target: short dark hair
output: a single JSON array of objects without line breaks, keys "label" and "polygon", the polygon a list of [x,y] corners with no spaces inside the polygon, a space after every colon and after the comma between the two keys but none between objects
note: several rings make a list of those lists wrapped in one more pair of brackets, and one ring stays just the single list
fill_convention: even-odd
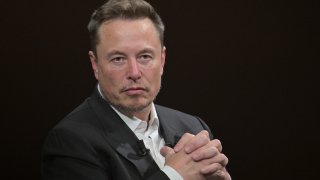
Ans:
[{"label": "short dark hair", "polygon": [[143,0],[110,0],[104,4],[96,10],[92,14],[90,21],[88,25],[88,29],[90,37],[90,42],[92,50],[96,53],[96,46],[99,42],[99,36],[98,32],[99,28],[104,22],[115,19],[126,19],[133,20],[137,19],[148,18],[152,21],[156,28],[159,34],[160,41],[162,46],[164,45],[164,31],[165,27],[160,17],[152,6],[147,2]]}]

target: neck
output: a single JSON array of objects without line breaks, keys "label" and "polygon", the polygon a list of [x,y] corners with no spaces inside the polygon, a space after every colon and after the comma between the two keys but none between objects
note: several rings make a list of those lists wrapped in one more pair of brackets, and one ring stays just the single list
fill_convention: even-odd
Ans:
[{"label": "neck", "polygon": [[149,121],[150,117],[151,109],[151,105],[148,106],[141,110],[137,111],[130,111],[117,107],[115,107],[118,111],[127,116],[131,118],[135,117],[143,121]]}]

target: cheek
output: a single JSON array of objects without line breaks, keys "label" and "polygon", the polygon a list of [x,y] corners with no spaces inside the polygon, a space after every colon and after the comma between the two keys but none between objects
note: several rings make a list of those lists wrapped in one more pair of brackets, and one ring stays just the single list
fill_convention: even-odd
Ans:
[{"label": "cheek", "polygon": [[155,69],[150,75],[151,80],[150,84],[151,82],[155,87],[156,85],[156,87],[160,85],[162,73],[162,71],[158,69]]},{"label": "cheek", "polygon": [[103,81],[100,83],[103,83],[107,85],[108,87],[106,88],[110,88],[112,89],[117,86],[119,86],[119,83],[121,83],[119,79],[119,77],[118,73],[110,71],[105,71],[100,74],[100,81]]}]

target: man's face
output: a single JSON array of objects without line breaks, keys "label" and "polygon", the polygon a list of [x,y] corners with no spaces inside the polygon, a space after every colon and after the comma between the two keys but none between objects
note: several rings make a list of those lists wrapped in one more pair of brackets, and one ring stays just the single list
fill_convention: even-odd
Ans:
[{"label": "man's face", "polygon": [[93,52],[89,52],[90,59],[95,76],[98,81],[103,94],[111,104],[123,110],[128,111],[133,113],[145,110],[149,110],[151,102],[154,100],[160,89],[161,83],[161,78],[165,61],[165,48],[161,48],[161,45],[158,32],[153,24],[149,19],[145,18],[146,19],[128,20],[119,19],[108,21],[102,24],[99,30],[99,43],[96,47],[96,56]]}]

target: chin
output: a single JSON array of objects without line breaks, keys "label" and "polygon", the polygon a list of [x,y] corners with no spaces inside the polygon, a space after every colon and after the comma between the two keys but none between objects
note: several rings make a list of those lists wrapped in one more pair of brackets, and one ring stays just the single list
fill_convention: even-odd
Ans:
[{"label": "chin", "polygon": [[142,110],[148,107],[151,103],[152,102],[142,102],[144,103],[139,103],[129,104],[125,106],[129,108],[127,109],[133,109]]},{"label": "chin", "polygon": [[138,112],[142,111],[146,108],[149,107],[152,102],[153,101],[132,101],[132,102],[124,104],[119,104],[119,106],[118,107],[126,111],[134,112]]}]

